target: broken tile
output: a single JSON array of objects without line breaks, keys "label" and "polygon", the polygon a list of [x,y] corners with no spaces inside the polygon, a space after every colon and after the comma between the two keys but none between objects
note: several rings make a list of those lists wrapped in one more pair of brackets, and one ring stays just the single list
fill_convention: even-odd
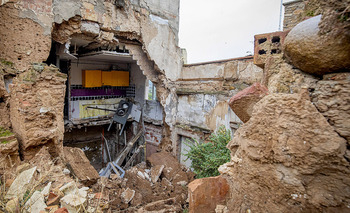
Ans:
[{"label": "broken tile", "polygon": [[55,194],[51,192],[50,193],[47,200],[47,205],[50,206],[54,205],[58,205],[60,200],[60,196]]}]

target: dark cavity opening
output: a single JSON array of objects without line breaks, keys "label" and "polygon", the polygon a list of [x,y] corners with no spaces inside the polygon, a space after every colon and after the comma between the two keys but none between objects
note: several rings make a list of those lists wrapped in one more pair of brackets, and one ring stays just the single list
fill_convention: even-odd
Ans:
[{"label": "dark cavity opening", "polygon": [[259,56],[260,55],[266,54],[266,51],[264,50],[259,50],[258,54],[259,52]]},{"label": "dark cavity opening", "polygon": [[262,38],[258,40],[258,43],[261,44],[267,41],[267,38]]},{"label": "dark cavity opening", "polygon": [[282,52],[278,49],[272,49],[271,52],[271,54],[278,54]]},{"label": "dark cavity opening", "polygon": [[5,102],[3,97],[0,97],[0,103],[4,103]]},{"label": "dark cavity opening", "polygon": [[274,36],[272,39],[272,43],[279,43],[280,41],[280,37],[278,36]]}]

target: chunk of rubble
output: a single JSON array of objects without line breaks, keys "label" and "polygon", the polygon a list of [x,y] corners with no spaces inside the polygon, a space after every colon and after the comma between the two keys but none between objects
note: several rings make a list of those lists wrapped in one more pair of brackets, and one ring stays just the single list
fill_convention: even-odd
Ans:
[{"label": "chunk of rubble", "polygon": [[76,194],[69,194],[65,196],[59,201],[61,202],[61,206],[66,208],[67,209],[69,213],[77,213],[82,211],[83,210],[86,203],[87,199]]},{"label": "chunk of rubble", "polygon": [[226,200],[226,196],[228,195],[229,190],[229,186],[225,178],[221,176],[216,176],[218,177],[213,177],[197,179],[193,181],[188,185],[190,213],[194,213],[209,212],[214,212],[217,205],[221,204],[225,204]]},{"label": "chunk of rubble", "polygon": [[47,199],[47,205],[49,206],[58,205],[60,200],[60,196],[55,194],[56,193],[51,192],[50,193]]},{"label": "chunk of rubble", "polygon": [[265,86],[260,84],[261,83],[256,82],[251,86],[239,92],[230,99],[229,104],[230,107],[239,118],[239,119],[245,123],[249,120],[252,114],[254,105],[261,100],[264,96],[268,95],[268,90]]},{"label": "chunk of rubble", "polygon": [[124,203],[128,203],[134,198],[135,194],[135,190],[133,190],[129,188],[127,188],[121,195],[122,200]]},{"label": "chunk of rubble", "polygon": [[12,199],[17,197],[18,198],[22,198],[25,193],[31,186],[30,184],[32,180],[37,167],[33,167],[33,168],[26,170],[19,174],[11,185],[5,197],[5,199]]},{"label": "chunk of rubble", "polygon": [[59,190],[64,193],[65,196],[60,200],[61,206],[67,208],[70,213],[76,213],[84,209],[85,206],[87,202],[87,193],[88,187],[84,187],[79,189],[74,181],[73,181],[69,183],[68,183],[60,188]]},{"label": "chunk of rubble", "polygon": [[84,184],[88,186],[97,182],[99,175],[92,165],[91,165],[89,160],[87,158],[82,150],[78,148],[66,147],[64,147],[64,153],[67,165],[71,168],[71,172],[73,172],[76,177]]},{"label": "chunk of rubble", "polygon": [[[147,160],[151,165],[153,167],[157,166],[158,165],[164,165],[164,168],[162,172],[163,174],[168,180],[173,181],[173,178],[175,182],[184,181],[188,181],[187,173],[183,171],[181,166],[177,159],[168,152],[163,151],[161,152],[155,153],[148,157]],[[175,181],[175,176],[177,177]]]},{"label": "chunk of rubble", "polygon": [[44,196],[41,192],[37,191],[35,191],[28,201],[25,204],[24,208],[24,212],[33,213],[40,213],[41,211],[45,211],[45,209],[47,206],[45,203]]},{"label": "chunk of rubble", "polygon": [[45,197],[49,195],[50,190],[52,182],[49,182],[44,188],[41,192],[41,194]]},{"label": "chunk of rubble", "polygon": [[[4,170],[13,166],[20,163],[19,153],[18,151],[19,147],[17,139],[12,135],[11,136],[5,137],[0,137],[0,170]],[[1,131],[1,126],[0,129]]]},{"label": "chunk of rubble", "polygon": [[163,170],[165,166],[163,165],[154,165],[156,166],[152,167],[150,173],[151,173],[151,177],[152,183],[156,183],[157,182],[159,178],[162,173]]}]

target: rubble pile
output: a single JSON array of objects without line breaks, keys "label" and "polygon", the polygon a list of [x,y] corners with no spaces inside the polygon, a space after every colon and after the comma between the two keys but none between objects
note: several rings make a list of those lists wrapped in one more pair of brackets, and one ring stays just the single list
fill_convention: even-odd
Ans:
[{"label": "rubble pile", "polygon": [[[28,162],[7,170],[1,177],[1,182],[6,184],[1,185],[0,210],[3,209],[9,212],[29,212],[33,213],[46,212],[67,212],[71,213],[80,212],[103,212],[107,211],[126,212],[179,212],[186,208],[187,198],[187,184],[193,180],[193,173],[186,171],[185,167],[181,167],[174,157],[170,154],[165,152],[157,153],[150,157],[149,164],[143,163],[137,165],[126,171],[125,177],[121,178],[118,174],[112,174],[109,178],[105,177],[99,177],[90,181],[86,181],[87,175],[93,172],[98,173],[88,169],[79,173],[74,169],[75,158],[68,157],[66,160],[59,158],[52,159],[48,151],[48,147],[44,147]],[[81,155],[80,149],[67,147],[66,152],[71,152],[73,156],[78,156],[80,163],[86,160],[85,155]],[[160,156],[163,158],[156,160],[165,164],[159,165],[154,164],[153,160]],[[169,176],[172,171],[176,171],[181,175]]]}]

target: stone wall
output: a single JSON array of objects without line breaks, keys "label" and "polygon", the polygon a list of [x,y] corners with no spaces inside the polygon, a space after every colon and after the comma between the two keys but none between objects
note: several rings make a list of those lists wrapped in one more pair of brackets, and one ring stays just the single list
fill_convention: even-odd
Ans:
[{"label": "stone wall", "polygon": [[33,157],[40,148],[40,146],[45,145],[49,147],[49,152],[54,156],[62,155],[64,126],[63,121],[63,109],[64,103],[66,75],[59,72],[58,68],[37,64],[31,67],[26,71],[19,75],[10,86],[11,91],[10,106],[10,117],[13,129],[16,134],[20,144],[20,149],[24,159],[29,159]]},{"label": "stone wall", "polygon": [[291,29],[303,20],[303,15],[305,7],[305,2],[302,0],[293,0],[283,4],[284,6],[285,11],[284,16],[283,30],[289,30]]}]

